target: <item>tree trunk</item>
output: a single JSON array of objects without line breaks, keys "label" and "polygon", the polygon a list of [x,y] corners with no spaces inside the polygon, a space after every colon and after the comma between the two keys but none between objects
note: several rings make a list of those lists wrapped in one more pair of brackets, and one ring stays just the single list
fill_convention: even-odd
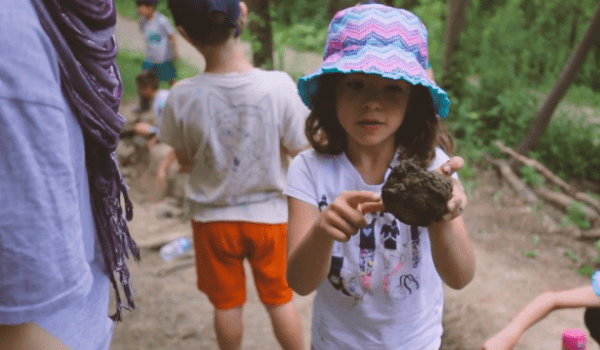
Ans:
[{"label": "tree trunk", "polygon": [[341,3],[340,5],[340,0],[329,0],[327,3],[327,17],[330,22],[333,17],[340,9]]},{"label": "tree trunk", "polygon": [[579,44],[572,53],[552,90],[543,103],[523,140],[516,149],[519,154],[526,155],[534,148],[543,135],[558,104],[565,94],[573,80],[586,55],[594,44],[600,32],[600,0],[599,5],[596,10],[588,28]]},{"label": "tree trunk", "polygon": [[248,5],[250,20],[248,27],[252,35],[253,39],[252,47],[253,49],[253,63],[256,67],[273,68],[273,44],[271,22],[269,10],[270,6],[270,0],[247,0],[246,3]]},{"label": "tree trunk", "polygon": [[[450,0],[448,4],[448,15],[446,24],[445,49],[445,53],[442,70],[442,82],[448,82],[452,73],[451,70],[452,56],[460,34],[466,24],[466,11],[470,0]],[[447,84],[442,83],[443,86]]]}]

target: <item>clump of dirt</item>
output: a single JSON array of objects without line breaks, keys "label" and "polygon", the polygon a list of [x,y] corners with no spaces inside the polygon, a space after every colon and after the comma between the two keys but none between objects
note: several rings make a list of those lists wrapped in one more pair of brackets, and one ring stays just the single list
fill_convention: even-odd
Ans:
[{"label": "clump of dirt", "polygon": [[409,225],[420,226],[424,227],[441,220],[448,211],[447,204],[452,195],[452,183],[450,179],[436,172],[431,172],[420,167],[411,160],[404,160],[394,167],[382,189],[382,199],[387,212],[391,213],[401,221]]}]

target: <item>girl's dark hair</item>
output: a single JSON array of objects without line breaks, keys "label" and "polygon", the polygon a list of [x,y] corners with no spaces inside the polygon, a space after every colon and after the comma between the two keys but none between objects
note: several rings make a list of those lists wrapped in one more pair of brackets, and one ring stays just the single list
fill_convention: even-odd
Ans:
[{"label": "girl's dark hair", "polygon": [[587,328],[592,338],[600,345],[600,308],[595,308],[586,308],[584,315],[584,321]]},{"label": "girl's dark hair", "polygon": [[[404,119],[396,134],[396,146],[401,146],[404,150],[401,154],[402,159],[413,158],[421,167],[426,168],[435,157],[435,146],[441,147],[447,154],[452,155],[454,148],[453,139],[448,129],[443,126],[436,114],[431,96],[427,88],[421,85],[412,85]],[[336,73],[334,74],[323,74],[319,80],[319,85],[312,101],[314,107],[305,123],[305,133],[313,148],[320,153],[335,155],[343,152],[347,145],[346,134],[337,117],[335,103],[335,80],[342,74]]]}]

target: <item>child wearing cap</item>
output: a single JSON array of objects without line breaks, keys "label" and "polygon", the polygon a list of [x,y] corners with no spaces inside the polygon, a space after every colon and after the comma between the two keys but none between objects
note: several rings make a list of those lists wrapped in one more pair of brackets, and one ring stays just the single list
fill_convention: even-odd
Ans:
[{"label": "child wearing cap", "polygon": [[[474,277],[475,258],[462,215],[467,199],[455,172],[464,165],[463,158],[447,156],[453,149],[452,139],[439,119],[447,116],[450,103],[447,94],[428,77],[427,30],[418,17],[407,11],[379,4],[365,4],[345,9],[335,15],[329,26],[323,63],[316,71],[301,78],[298,84],[299,92],[305,104],[312,110],[305,124],[307,137],[314,148],[300,153],[290,164],[286,193],[289,207],[287,276],[290,288],[304,296],[316,290],[312,316],[312,348],[318,350],[341,349],[392,349],[397,350],[440,349],[442,335],[443,283],[454,289],[464,288]],[[453,185],[452,197],[448,202],[448,212],[444,219],[426,227],[408,226],[386,211],[379,194],[393,167],[403,159],[411,159],[423,168],[449,177]]]},{"label": "child wearing cap", "polygon": [[164,108],[159,133],[160,140],[173,146],[180,165],[191,170],[185,194],[191,211],[199,290],[206,294],[215,308],[215,327],[219,346],[223,349],[240,349],[242,333],[242,307],[246,300],[244,259],[251,265],[258,293],[271,318],[277,340],[284,349],[303,349],[303,334],[301,321],[285,277],[285,260],[287,225],[287,202],[282,193],[286,180],[286,156],[296,154],[308,144],[302,128],[309,112],[300,99],[294,82],[287,73],[254,68],[245,55],[241,43],[240,34],[249,19],[246,5],[238,0],[169,0],[169,6],[178,30],[205,58],[207,71],[194,77],[180,81],[172,88]]},{"label": "child wearing cap", "polygon": [[504,329],[488,340],[481,346],[481,350],[510,350],[516,345],[523,334],[529,328],[555,310],[569,308],[586,308],[584,315],[584,322],[592,338],[600,345],[600,271],[596,271],[592,276],[590,285],[578,288],[556,292],[551,292],[545,293],[539,296],[527,305]]},{"label": "child wearing cap", "polygon": [[[146,56],[142,66],[142,70],[150,70],[158,77],[160,81],[166,81],[172,86],[175,82],[177,77],[175,67],[173,61],[177,59],[178,55],[176,41],[173,28],[166,17],[155,9],[158,0],[136,0],[137,4],[137,11],[140,16],[140,29],[144,35],[146,42]],[[142,100],[141,109],[149,109],[149,102],[146,100]]]}]

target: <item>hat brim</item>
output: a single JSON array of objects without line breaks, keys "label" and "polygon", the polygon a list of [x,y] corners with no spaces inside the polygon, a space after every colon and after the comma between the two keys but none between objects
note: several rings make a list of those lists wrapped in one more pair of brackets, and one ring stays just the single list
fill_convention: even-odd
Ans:
[{"label": "hat brim", "polygon": [[430,79],[426,72],[413,55],[396,47],[376,47],[368,45],[353,53],[351,47],[340,52],[330,55],[317,70],[300,78],[298,84],[298,89],[302,100],[309,109],[313,108],[313,97],[318,89],[320,77],[324,74],[340,73],[345,74],[356,73],[375,74],[385,78],[396,80],[403,80],[413,85],[422,85],[426,87],[431,95],[436,113],[443,118],[447,117],[450,103],[447,93]]}]

